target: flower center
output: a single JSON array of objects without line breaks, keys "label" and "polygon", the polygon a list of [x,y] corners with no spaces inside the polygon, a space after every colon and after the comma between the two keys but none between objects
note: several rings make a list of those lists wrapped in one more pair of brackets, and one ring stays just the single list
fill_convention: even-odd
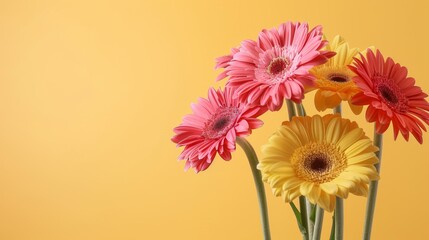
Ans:
[{"label": "flower center", "polygon": [[217,120],[216,121],[213,125],[213,130],[217,131],[221,130],[227,126],[230,121],[230,118],[226,117],[222,117]]},{"label": "flower center", "polygon": [[374,79],[375,90],[388,106],[397,111],[397,112],[404,113],[408,112],[409,107],[408,106],[408,100],[401,91],[399,87],[394,83],[390,80],[382,76],[375,76]]},{"label": "flower center", "polygon": [[325,170],[329,167],[329,162],[326,158],[326,157],[322,155],[320,156],[315,156],[311,159],[310,157],[310,161],[306,161],[308,162],[307,167],[309,167],[311,170],[319,172],[323,172]]},{"label": "flower center", "polygon": [[270,63],[267,69],[267,72],[272,75],[276,75],[280,73],[284,70],[289,67],[290,63],[290,62],[288,59],[280,57],[276,58],[274,58]]},{"label": "flower center", "polygon": [[221,108],[214,114],[212,116],[205,124],[205,126],[202,134],[205,138],[214,139],[218,138],[222,136],[225,136],[227,132],[231,129],[234,123],[240,112],[239,108],[233,107],[224,107],[226,108]]},{"label": "flower center", "polygon": [[328,79],[334,82],[343,83],[348,82],[349,80],[349,78],[347,76],[339,74],[333,74],[328,77]]},{"label": "flower center", "polygon": [[390,89],[384,85],[382,85],[378,87],[379,92],[380,92],[384,99],[388,101],[389,103],[394,104],[398,103],[398,98],[391,89]]},{"label": "flower center", "polygon": [[292,156],[291,161],[297,175],[297,176],[306,181],[319,184],[333,180],[347,167],[347,160],[344,153],[339,150],[334,144],[313,142],[305,145],[295,150]]}]

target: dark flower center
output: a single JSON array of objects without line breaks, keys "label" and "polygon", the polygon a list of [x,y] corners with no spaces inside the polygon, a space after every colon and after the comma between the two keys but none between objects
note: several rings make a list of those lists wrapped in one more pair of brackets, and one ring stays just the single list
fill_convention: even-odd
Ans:
[{"label": "dark flower center", "polygon": [[321,157],[316,157],[311,161],[310,165],[310,169],[314,170],[312,171],[322,172],[327,169],[328,165],[328,164],[325,158]]},{"label": "dark flower center", "polygon": [[333,144],[316,142],[311,142],[295,150],[291,158],[291,162],[293,165],[296,173],[298,177],[310,182],[317,183],[319,184],[333,180],[347,167],[347,160],[344,152],[339,150],[337,146]]},{"label": "dark flower center", "polygon": [[378,88],[379,91],[383,98],[387,101],[392,104],[394,104],[398,103],[399,100],[395,93],[389,88],[384,85],[380,85]]},{"label": "dark flower center", "polygon": [[282,71],[288,67],[290,63],[287,59],[281,58],[274,58],[269,65],[267,70],[269,74],[275,75],[282,72]]},{"label": "dark flower center", "polygon": [[330,77],[329,75],[329,80],[336,82],[342,83],[347,82],[349,81],[348,77],[343,75],[331,75]]},{"label": "dark flower center", "polygon": [[216,120],[213,125],[212,129],[216,131],[222,130],[226,126],[228,125],[231,119],[230,118],[225,116],[226,117],[222,117]]},{"label": "dark flower center", "polygon": [[225,107],[217,110],[217,112],[213,114],[211,118],[206,121],[202,136],[211,139],[216,139],[226,135],[226,134],[233,126],[236,120],[239,115],[240,111],[237,107]]},{"label": "dark flower center", "polygon": [[317,153],[313,153],[305,158],[304,163],[305,167],[307,171],[319,174],[322,174],[330,170],[332,163],[331,159],[325,154],[321,152]]},{"label": "dark flower center", "polygon": [[402,89],[393,81],[384,76],[380,75],[375,75],[373,80],[374,84],[374,91],[379,97],[386,104],[393,110],[397,112],[404,113],[408,112],[409,109],[407,96],[402,93]]}]

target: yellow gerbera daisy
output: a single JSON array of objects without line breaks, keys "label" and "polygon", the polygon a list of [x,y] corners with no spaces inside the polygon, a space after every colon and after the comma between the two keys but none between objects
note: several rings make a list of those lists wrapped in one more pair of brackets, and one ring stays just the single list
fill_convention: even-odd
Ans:
[{"label": "yellow gerbera daisy", "polygon": [[318,115],[311,117],[295,117],[289,122],[284,122],[277,132],[270,138],[268,143],[262,147],[263,157],[258,166],[262,173],[263,180],[270,185],[275,196],[282,196],[285,202],[290,202],[301,195],[306,196],[312,204],[316,204],[328,211],[333,211],[335,204],[335,197],[347,198],[349,192],[360,196],[366,196],[368,191],[368,183],[373,180],[378,180],[379,176],[374,166],[378,161],[374,152],[378,150],[355,122],[342,118],[338,115],[329,114],[323,117]]},{"label": "yellow gerbera daisy", "polygon": [[334,108],[339,105],[343,101],[348,101],[351,108],[355,114],[359,114],[362,110],[362,106],[358,106],[351,104],[350,98],[360,91],[352,79],[355,75],[347,66],[352,63],[353,59],[359,51],[357,48],[350,48],[347,42],[342,37],[337,35],[330,44],[326,46],[326,50],[336,52],[335,56],[329,59],[326,63],[313,68],[309,71],[316,77],[315,88],[308,89],[307,91],[317,89],[315,97],[315,105],[317,110],[322,111],[326,110],[328,108]]}]

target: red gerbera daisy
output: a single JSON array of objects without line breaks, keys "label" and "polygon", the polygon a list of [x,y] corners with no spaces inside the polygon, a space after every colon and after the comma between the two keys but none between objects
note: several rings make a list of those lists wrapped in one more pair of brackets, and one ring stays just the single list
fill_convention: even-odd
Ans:
[{"label": "red gerbera daisy", "polygon": [[224,160],[231,160],[231,153],[236,149],[236,137],[242,137],[250,135],[252,130],[261,126],[264,122],[255,118],[267,111],[265,107],[254,106],[244,103],[240,103],[238,99],[233,98],[234,91],[230,88],[227,88],[223,91],[210,88],[208,94],[208,99],[200,98],[198,104],[192,104],[193,113],[184,117],[183,123],[174,129],[176,135],[171,139],[179,146],[185,147],[179,158],[187,161],[185,169],[192,167],[198,172],[209,168],[217,152]]},{"label": "red gerbera daisy", "polygon": [[326,43],[322,38],[322,27],[318,26],[309,31],[308,24],[295,23],[288,22],[270,30],[263,30],[259,35],[258,41],[248,40],[242,42],[240,47],[232,50],[231,54],[217,59],[216,68],[225,68],[225,71],[219,75],[218,80],[229,77],[227,86],[236,88],[236,93],[234,97],[238,97],[243,102],[247,101],[268,107],[272,111],[276,111],[280,109],[283,103],[284,98],[299,102],[304,98],[304,85],[312,85],[314,77],[308,72],[312,67],[326,62],[334,53],[320,50]]},{"label": "red gerbera daisy", "polygon": [[358,105],[368,105],[366,113],[366,119],[370,122],[375,122],[376,132],[380,134],[386,131],[392,121],[395,140],[400,132],[408,142],[410,131],[420,144],[423,142],[422,135],[422,130],[427,131],[422,121],[429,125],[429,104],[425,99],[428,95],[423,92],[420,87],[415,86],[415,80],[411,77],[407,77],[407,69],[399,64],[394,62],[390,57],[385,60],[378,49],[375,55],[371,50],[367,50],[366,58],[361,54],[362,60],[355,58],[354,65],[349,68],[358,75],[353,79],[360,88],[362,92],[355,95],[352,99],[352,103]]}]

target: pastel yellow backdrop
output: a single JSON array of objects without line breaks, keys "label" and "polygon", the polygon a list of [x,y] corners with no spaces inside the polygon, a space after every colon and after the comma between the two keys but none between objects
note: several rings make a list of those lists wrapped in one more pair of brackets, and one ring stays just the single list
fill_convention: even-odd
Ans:
[{"label": "pastel yellow backdrop", "polygon": [[[190,110],[190,103],[205,95],[208,87],[224,85],[215,81],[214,58],[226,54],[243,39],[255,38],[261,29],[274,27],[285,21],[308,21],[311,25],[322,24],[329,39],[340,33],[354,46],[362,48],[373,45],[409,68],[410,75],[417,79],[417,84],[428,92],[427,58],[429,54],[427,26],[429,22],[428,5],[423,1],[352,1],[133,1],[0,1],[0,239],[14,240],[183,239],[261,239],[257,202],[253,182],[244,154],[239,148],[229,163],[217,158],[208,171],[198,174],[183,171],[184,162],[175,161],[180,151],[170,141],[172,130]],[[401,138],[394,143],[390,129],[385,136],[385,148],[373,239],[423,239],[427,228],[425,217],[429,215],[427,180],[429,137],[424,135],[425,145],[419,145],[414,139],[407,143]],[[301,239],[289,207],[267,189],[273,239]],[[346,239],[360,239],[363,222],[364,198],[352,196],[346,202]],[[249,138],[259,153],[259,148],[286,117],[285,109],[264,115],[265,126]],[[363,115],[355,117],[346,110],[345,115],[358,121],[372,137],[372,126],[365,123]],[[304,101],[310,113],[317,113],[312,106],[313,97],[310,93]],[[328,234],[332,216],[325,213],[324,236]]]}]

